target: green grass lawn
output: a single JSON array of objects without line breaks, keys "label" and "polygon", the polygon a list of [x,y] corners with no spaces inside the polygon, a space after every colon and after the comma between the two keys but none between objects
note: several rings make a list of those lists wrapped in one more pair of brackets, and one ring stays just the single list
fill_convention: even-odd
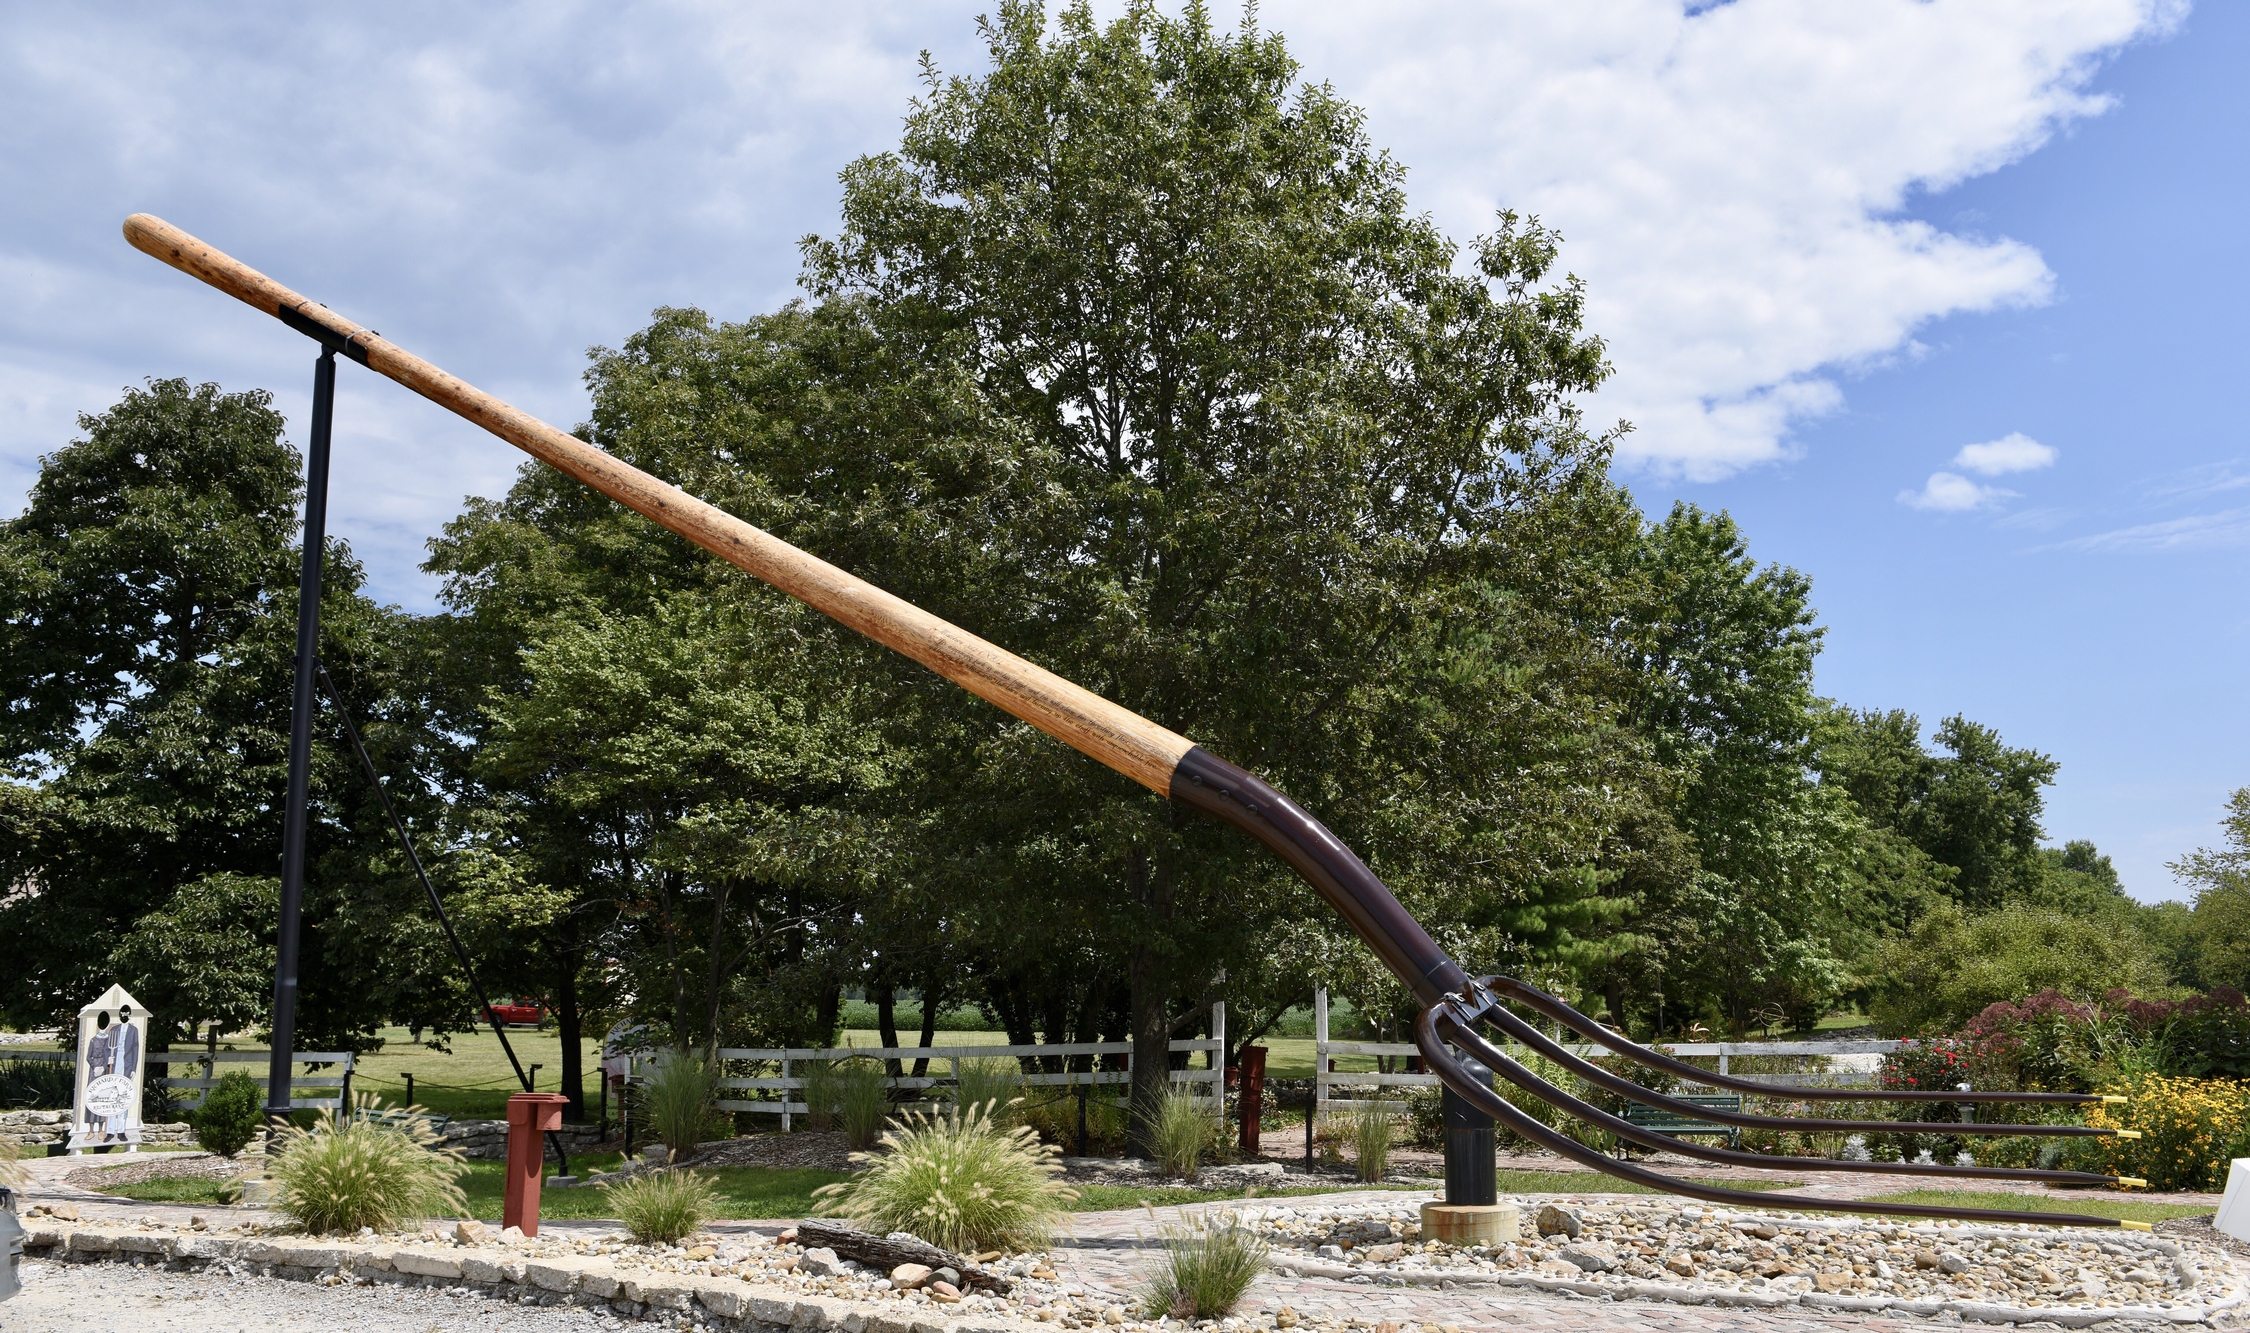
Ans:
[{"label": "green grass lawn", "polygon": [[2141,1202],[2117,1197],[2071,1198],[2003,1192],[1983,1192],[1960,1190],[1918,1190],[1879,1196],[1877,1202],[2034,1212],[2067,1213],[2151,1223],[2182,1217],[2214,1213],[2214,1206]]},{"label": "green grass lawn", "polygon": [[[415,1101],[437,1113],[457,1118],[503,1119],[507,1097],[520,1088],[499,1042],[489,1028],[451,1037],[448,1051],[441,1052],[414,1043],[408,1030],[392,1027],[379,1033],[385,1040],[384,1048],[361,1058],[354,1067],[354,1092],[372,1092],[391,1105],[405,1102],[405,1073],[415,1075]],[[556,1091],[561,1072],[561,1041],[554,1030],[511,1029],[507,1037],[520,1062],[542,1066],[534,1075],[536,1091]],[[597,1104],[598,1041],[585,1041],[581,1058],[590,1115]]]},{"label": "green grass lawn", "polygon": [[[812,1169],[726,1168],[703,1172],[714,1182],[719,1198],[718,1216],[731,1219],[795,1219],[817,1211],[812,1193],[822,1185],[847,1179],[844,1173]],[[615,1217],[606,1191],[598,1187],[542,1190],[540,1213],[543,1218],[582,1219]],[[473,1216],[491,1221],[500,1218],[504,1191],[504,1165],[496,1162],[472,1162],[461,1179]],[[603,1160],[572,1157],[574,1169],[590,1170]],[[608,1167],[618,1164],[614,1154],[605,1160]]]}]

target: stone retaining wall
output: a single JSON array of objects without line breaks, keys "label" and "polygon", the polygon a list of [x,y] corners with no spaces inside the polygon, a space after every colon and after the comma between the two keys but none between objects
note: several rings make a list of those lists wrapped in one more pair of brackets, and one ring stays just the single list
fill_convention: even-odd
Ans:
[{"label": "stone retaining wall", "polygon": [[468,1250],[432,1244],[369,1243],[287,1236],[253,1237],[173,1233],[27,1218],[26,1254],[62,1262],[123,1262],[199,1270],[210,1267],[327,1284],[378,1284],[465,1287],[498,1299],[529,1304],[599,1306],[629,1318],[687,1316],[708,1330],[738,1333],[1020,1333],[1029,1326],[1015,1320],[916,1318],[901,1310],[876,1310],[830,1297],[795,1296],[729,1279],[643,1271],[620,1272],[606,1258],[511,1256],[504,1248]]},{"label": "stone retaining wall", "polygon": [[[474,1160],[506,1160],[507,1121],[501,1120],[452,1120],[442,1132],[444,1146],[461,1150],[465,1157]],[[599,1128],[591,1125],[565,1125],[559,1132],[567,1151],[571,1153],[591,1152],[603,1140]],[[547,1160],[554,1160],[554,1146],[550,1142],[544,1150]]]},{"label": "stone retaining wall", "polygon": [[[51,1144],[62,1144],[68,1141],[71,1112],[56,1110],[18,1110],[0,1113],[0,1141],[12,1142],[19,1150],[30,1149],[36,1152]],[[192,1128],[184,1122],[144,1126],[142,1144],[149,1146],[194,1146]]]}]

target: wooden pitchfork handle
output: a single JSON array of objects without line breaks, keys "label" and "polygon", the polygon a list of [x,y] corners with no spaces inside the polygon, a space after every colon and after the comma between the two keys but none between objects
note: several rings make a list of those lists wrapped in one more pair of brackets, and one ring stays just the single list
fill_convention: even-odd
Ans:
[{"label": "wooden pitchfork handle", "polygon": [[427,398],[841,623],[931,669],[968,691],[1158,793],[1205,811],[1258,837],[1327,898],[1426,1006],[1465,985],[1468,978],[1349,849],[1279,791],[1180,735],[939,618],[484,392],[152,215],[136,213],[124,221],[124,236],[134,247],[278,319],[287,325]]}]

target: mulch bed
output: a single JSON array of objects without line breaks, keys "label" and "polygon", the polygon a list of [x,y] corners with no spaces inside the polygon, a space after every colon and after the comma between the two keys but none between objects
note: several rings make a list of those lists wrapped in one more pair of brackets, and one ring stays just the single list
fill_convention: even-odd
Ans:
[{"label": "mulch bed", "polygon": [[149,1160],[125,1166],[77,1168],[63,1175],[63,1183],[77,1188],[100,1192],[157,1178],[225,1179],[257,1170],[257,1161],[246,1159],[227,1159],[205,1154],[156,1154]]},{"label": "mulch bed", "polygon": [[851,1152],[845,1133],[836,1131],[759,1134],[700,1146],[697,1154],[684,1165],[695,1167],[750,1167],[816,1169],[838,1171],[854,1169],[848,1159]]}]

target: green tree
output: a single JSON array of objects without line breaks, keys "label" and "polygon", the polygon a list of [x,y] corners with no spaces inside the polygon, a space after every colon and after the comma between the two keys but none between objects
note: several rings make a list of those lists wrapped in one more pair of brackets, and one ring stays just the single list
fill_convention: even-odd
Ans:
[{"label": "green tree", "polygon": [[254,1025],[269,1012],[273,986],[279,881],[219,872],[181,886],[164,905],[137,918],[111,958],[120,980],[175,1037],[191,1037],[207,1023],[209,1040]]},{"label": "green tree", "polygon": [[[0,881],[15,887],[0,903],[0,1005],[15,1023],[63,1022],[111,981],[111,960],[150,912],[203,913],[203,891],[268,878],[277,870],[294,629],[299,460],[267,395],[162,379],[79,421],[84,437],[45,457],[24,513],[0,526],[0,731],[0,757],[13,781],[0,786]],[[301,1025],[308,1044],[366,1043],[384,1020],[426,998],[426,947],[435,941],[414,915],[412,881],[383,864],[387,829],[355,817],[366,788],[324,725],[315,748]],[[324,588],[325,656],[345,681],[381,679],[378,657],[397,636],[399,619],[365,601],[357,562],[336,542]],[[146,933],[132,955],[154,964]],[[206,887],[174,907],[174,895],[199,882]]]},{"label": "green tree", "polygon": [[2241,788],[2231,794],[2223,824],[2227,841],[2219,848],[2202,848],[2167,865],[2177,879],[2196,888],[2189,931],[2196,981],[2203,986],[2227,985],[2239,990],[2250,990],[2250,787]]},{"label": "green tree", "polygon": [[[1398,166],[1367,144],[1361,112],[1301,75],[1277,35],[1216,33],[1200,7],[1174,21],[1141,4],[1104,27],[1082,3],[1057,13],[1011,1],[986,26],[993,68],[981,78],[930,78],[897,151],[862,159],[846,170],[842,232],[806,245],[809,287],[826,302],[863,302],[885,338],[914,356],[960,366],[1016,447],[1003,540],[1013,580],[960,589],[1004,643],[1276,780],[1353,838],[1411,897],[1457,921],[1521,896],[1580,899],[1617,811],[1601,796],[1527,814],[1500,777],[1507,763],[1543,765],[1542,791],[1635,765],[1632,739],[1548,695],[1583,637],[1555,608],[1598,593],[1598,572],[1574,551],[1620,540],[1619,510],[1603,476],[1606,442],[1583,433],[1571,401],[1607,373],[1574,282],[1549,283],[1556,238],[1506,215],[1460,271],[1454,247],[1406,207]],[[1278,915],[1309,910],[1249,847],[1020,730],[1002,727],[963,792],[1043,824],[1069,890],[1112,899],[1111,942],[1125,954],[1139,1121],[1153,1113],[1181,1000],[1198,993]],[[1452,710],[1474,700],[1496,706],[1471,729]],[[1462,653],[1462,632],[1498,632],[1491,648]]]},{"label": "green tree", "polygon": [[2050,988],[2082,1002],[2098,1001],[2118,987],[2146,995],[2163,987],[2167,979],[2161,962],[2130,918],[2113,915],[2084,917],[2018,903],[1974,916],[1947,902],[1927,911],[1908,934],[1894,939],[1882,950],[1872,1012],[1885,1035],[1902,1036],[1952,1032],[1992,1003],[2016,1001]]},{"label": "green tree", "polygon": [[1620,648],[1631,673],[1635,718],[1671,779],[1666,810],[1679,842],[1674,856],[1648,859],[1623,881],[1638,904],[1617,935],[1619,955],[1590,977],[1617,1022],[1654,1021],[1658,991],[1670,1021],[1716,1016],[1736,1030],[1783,1015],[1801,1025],[1818,1020],[1846,982],[1836,947],[1852,847],[1863,828],[1846,800],[1810,778],[1820,702],[1812,692],[1812,670],[1820,642],[1806,577],[1791,568],[1757,564],[1733,518],[1680,503],[1664,520],[1647,525],[1628,555],[1635,610],[1620,632]]},{"label": "green tree", "polygon": [[2045,787],[2051,785],[2058,766],[2049,756],[2005,745],[1996,731],[1957,715],[1942,722],[1932,738],[1946,753],[1937,756],[1922,748],[1919,719],[1903,712],[1844,711],[1833,718],[1817,761],[1824,781],[1847,791],[1868,823],[1901,836],[1937,864],[1951,869],[1946,891],[1970,911],[1988,910],[2014,894],[2035,890],[2047,877],[2038,852]]}]

